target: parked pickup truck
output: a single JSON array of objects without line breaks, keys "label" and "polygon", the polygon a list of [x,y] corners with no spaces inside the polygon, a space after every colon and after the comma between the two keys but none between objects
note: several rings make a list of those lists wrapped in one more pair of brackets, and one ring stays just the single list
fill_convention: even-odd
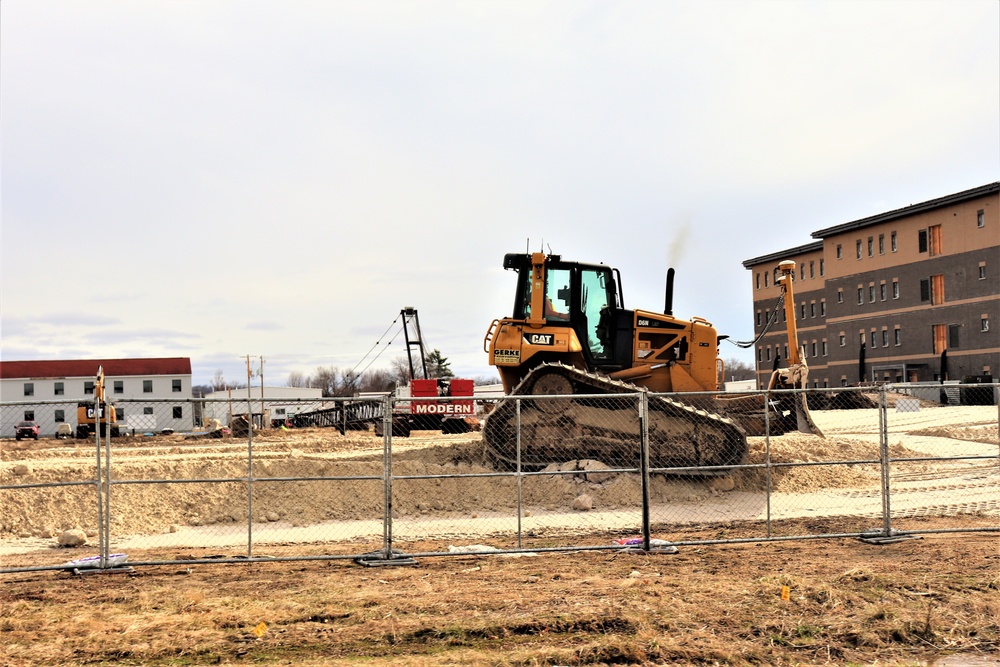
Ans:
[{"label": "parked pickup truck", "polygon": [[32,438],[36,440],[39,438],[39,426],[35,421],[22,421],[17,424],[15,434],[16,440],[20,440],[23,438]]}]

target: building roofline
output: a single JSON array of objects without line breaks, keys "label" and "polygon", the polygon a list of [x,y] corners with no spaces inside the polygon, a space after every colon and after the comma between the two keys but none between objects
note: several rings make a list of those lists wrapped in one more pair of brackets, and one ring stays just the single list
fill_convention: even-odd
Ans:
[{"label": "building roofline", "polygon": [[99,367],[103,367],[106,377],[117,377],[172,375],[191,375],[191,363],[189,357],[171,357],[169,358],[152,358],[49,360],[0,361],[0,379],[33,379],[83,377],[94,377]]},{"label": "building roofline", "polygon": [[988,195],[1000,192],[1000,182],[994,182],[989,184],[967,190],[872,216],[822,229],[812,233],[811,237],[820,239],[841,233],[896,219],[910,216]]},{"label": "building roofline", "polygon": [[823,241],[815,241],[810,243],[784,250],[779,251],[762,256],[743,261],[743,266],[748,269],[758,265],[772,262],[778,260],[788,259],[789,257],[815,251],[822,250],[824,246]]}]

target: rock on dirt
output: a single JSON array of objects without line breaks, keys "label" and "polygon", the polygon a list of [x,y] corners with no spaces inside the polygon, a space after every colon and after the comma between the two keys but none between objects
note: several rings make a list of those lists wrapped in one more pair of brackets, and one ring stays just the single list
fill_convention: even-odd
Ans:
[{"label": "rock on dirt", "polygon": [[63,532],[57,538],[59,545],[65,547],[77,547],[85,545],[87,542],[87,535],[82,529],[71,529]]}]

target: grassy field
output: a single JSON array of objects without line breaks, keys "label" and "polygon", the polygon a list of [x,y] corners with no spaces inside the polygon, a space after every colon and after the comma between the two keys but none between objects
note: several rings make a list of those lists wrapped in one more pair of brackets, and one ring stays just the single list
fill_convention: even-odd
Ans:
[{"label": "grassy field", "polygon": [[[996,533],[936,534],[881,547],[846,538],[762,544],[683,546],[674,556],[597,552],[548,553],[517,558],[486,555],[420,559],[413,567],[370,568],[348,561],[158,566],[138,568],[132,573],[78,575],[56,572],[5,575],[0,581],[0,665],[344,665],[517,665],[693,664],[710,665],[919,665],[952,652],[1000,658],[1000,538]],[[413,544],[410,553],[441,548],[440,544]]]}]

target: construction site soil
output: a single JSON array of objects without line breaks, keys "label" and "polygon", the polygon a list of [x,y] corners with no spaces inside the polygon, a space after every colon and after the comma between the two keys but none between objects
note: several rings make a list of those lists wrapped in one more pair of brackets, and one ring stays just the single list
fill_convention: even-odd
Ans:
[{"label": "construction site soil", "polygon": [[[917,461],[899,464],[893,489],[914,487],[929,512],[912,514],[906,525],[923,537],[880,546],[844,538],[789,542],[681,545],[674,555],[589,550],[503,556],[457,551],[450,556],[418,557],[413,567],[360,568],[352,560],[210,564],[214,540],[229,532],[246,533],[247,483],[215,481],[113,486],[111,532],[148,540],[152,546],[130,551],[131,560],[174,561],[129,572],[74,576],[68,570],[3,574],[0,590],[0,665],[344,665],[590,665],[635,664],[769,665],[987,665],[1000,663],[1000,484],[996,408],[936,409],[893,417],[887,429],[892,457],[993,456],[993,460]],[[368,433],[341,435],[329,428],[263,432],[253,435],[253,478],[338,477],[322,481],[288,481],[254,484],[253,521],[304,530],[303,554],[313,526],[335,527],[382,516],[383,441]],[[685,511],[739,497],[760,497],[769,482],[776,497],[815,498],[806,504],[821,510],[833,495],[878,498],[878,416],[872,410],[815,414],[826,438],[799,434],[751,439],[751,463],[861,462],[743,470],[724,480],[653,477],[652,502]],[[67,527],[96,531],[95,486],[26,487],[53,482],[93,482],[97,458],[90,442],[45,440],[0,443],[0,487],[0,504],[0,567],[64,561],[93,552],[57,547],[56,536]],[[475,515],[511,514],[515,477],[450,477],[456,474],[487,473],[480,436],[419,433],[393,441],[393,475],[418,479],[394,486],[393,515],[401,522],[453,518],[468,526]],[[172,435],[115,439],[112,449],[113,480],[214,480],[247,477],[247,441],[193,439]],[[586,544],[609,544],[622,533],[594,531],[586,516],[639,506],[641,487],[634,473],[581,472],[523,478],[524,512],[557,517]],[[777,519],[772,528],[783,535],[849,533],[858,523],[833,506],[805,517]],[[760,522],[695,522],[685,535],[688,540],[757,539]],[[456,542],[454,534],[407,541],[410,553],[447,552]],[[197,550],[154,541],[191,533],[199,540]],[[569,509],[581,493],[592,497],[593,508],[579,513]],[[567,545],[561,534],[533,542],[540,549]],[[962,494],[978,494],[976,502],[957,503]]]},{"label": "construction site soil", "polygon": [[[328,522],[379,519],[383,512],[382,476],[384,471],[383,440],[369,432],[340,433],[328,428],[259,431],[253,435],[253,479],[331,477],[331,481],[294,481],[254,484],[253,519],[258,523],[281,522],[296,527]],[[394,487],[393,513],[400,518],[426,516],[461,517],[471,513],[508,512],[517,507],[515,477],[465,476],[488,474],[480,433],[453,435],[416,431],[410,438],[393,438],[392,475],[444,477]],[[246,522],[247,495],[245,483],[212,483],[116,484],[112,491],[111,530],[118,535],[151,535],[191,527]],[[111,456],[112,480],[218,480],[248,477],[247,439],[206,439],[174,434],[113,438]],[[740,470],[726,479],[653,476],[650,493],[652,503],[700,503],[727,493],[763,493],[769,485],[773,494],[804,494],[842,489],[879,489],[882,481],[877,463],[832,466],[814,465]],[[998,432],[995,406],[927,409],[913,415],[900,415],[889,430],[890,454],[894,459],[934,456],[997,455]],[[773,438],[750,438],[750,463],[810,463],[878,460],[878,418],[875,410],[815,412],[826,437],[796,433]],[[94,534],[98,527],[92,483],[50,488],[0,490],[0,555],[8,540],[55,537],[60,531],[75,527]],[[93,481],[96,477],[96,458],[92,441],[45,440],[0,443],[0,486]],[[588,495],[594,509],[635,508],[641,504],[642,488],[637,474],[590,473],[531,476],[521,480],[521,505],[536,513],[567,510],[582,493]],[[940,476],[955,473],[955,463],[919,462],[905,464],[908,477],[944,469]],[[957,463],[986,474],[984,488],[996,490],[996,462]]]}]

